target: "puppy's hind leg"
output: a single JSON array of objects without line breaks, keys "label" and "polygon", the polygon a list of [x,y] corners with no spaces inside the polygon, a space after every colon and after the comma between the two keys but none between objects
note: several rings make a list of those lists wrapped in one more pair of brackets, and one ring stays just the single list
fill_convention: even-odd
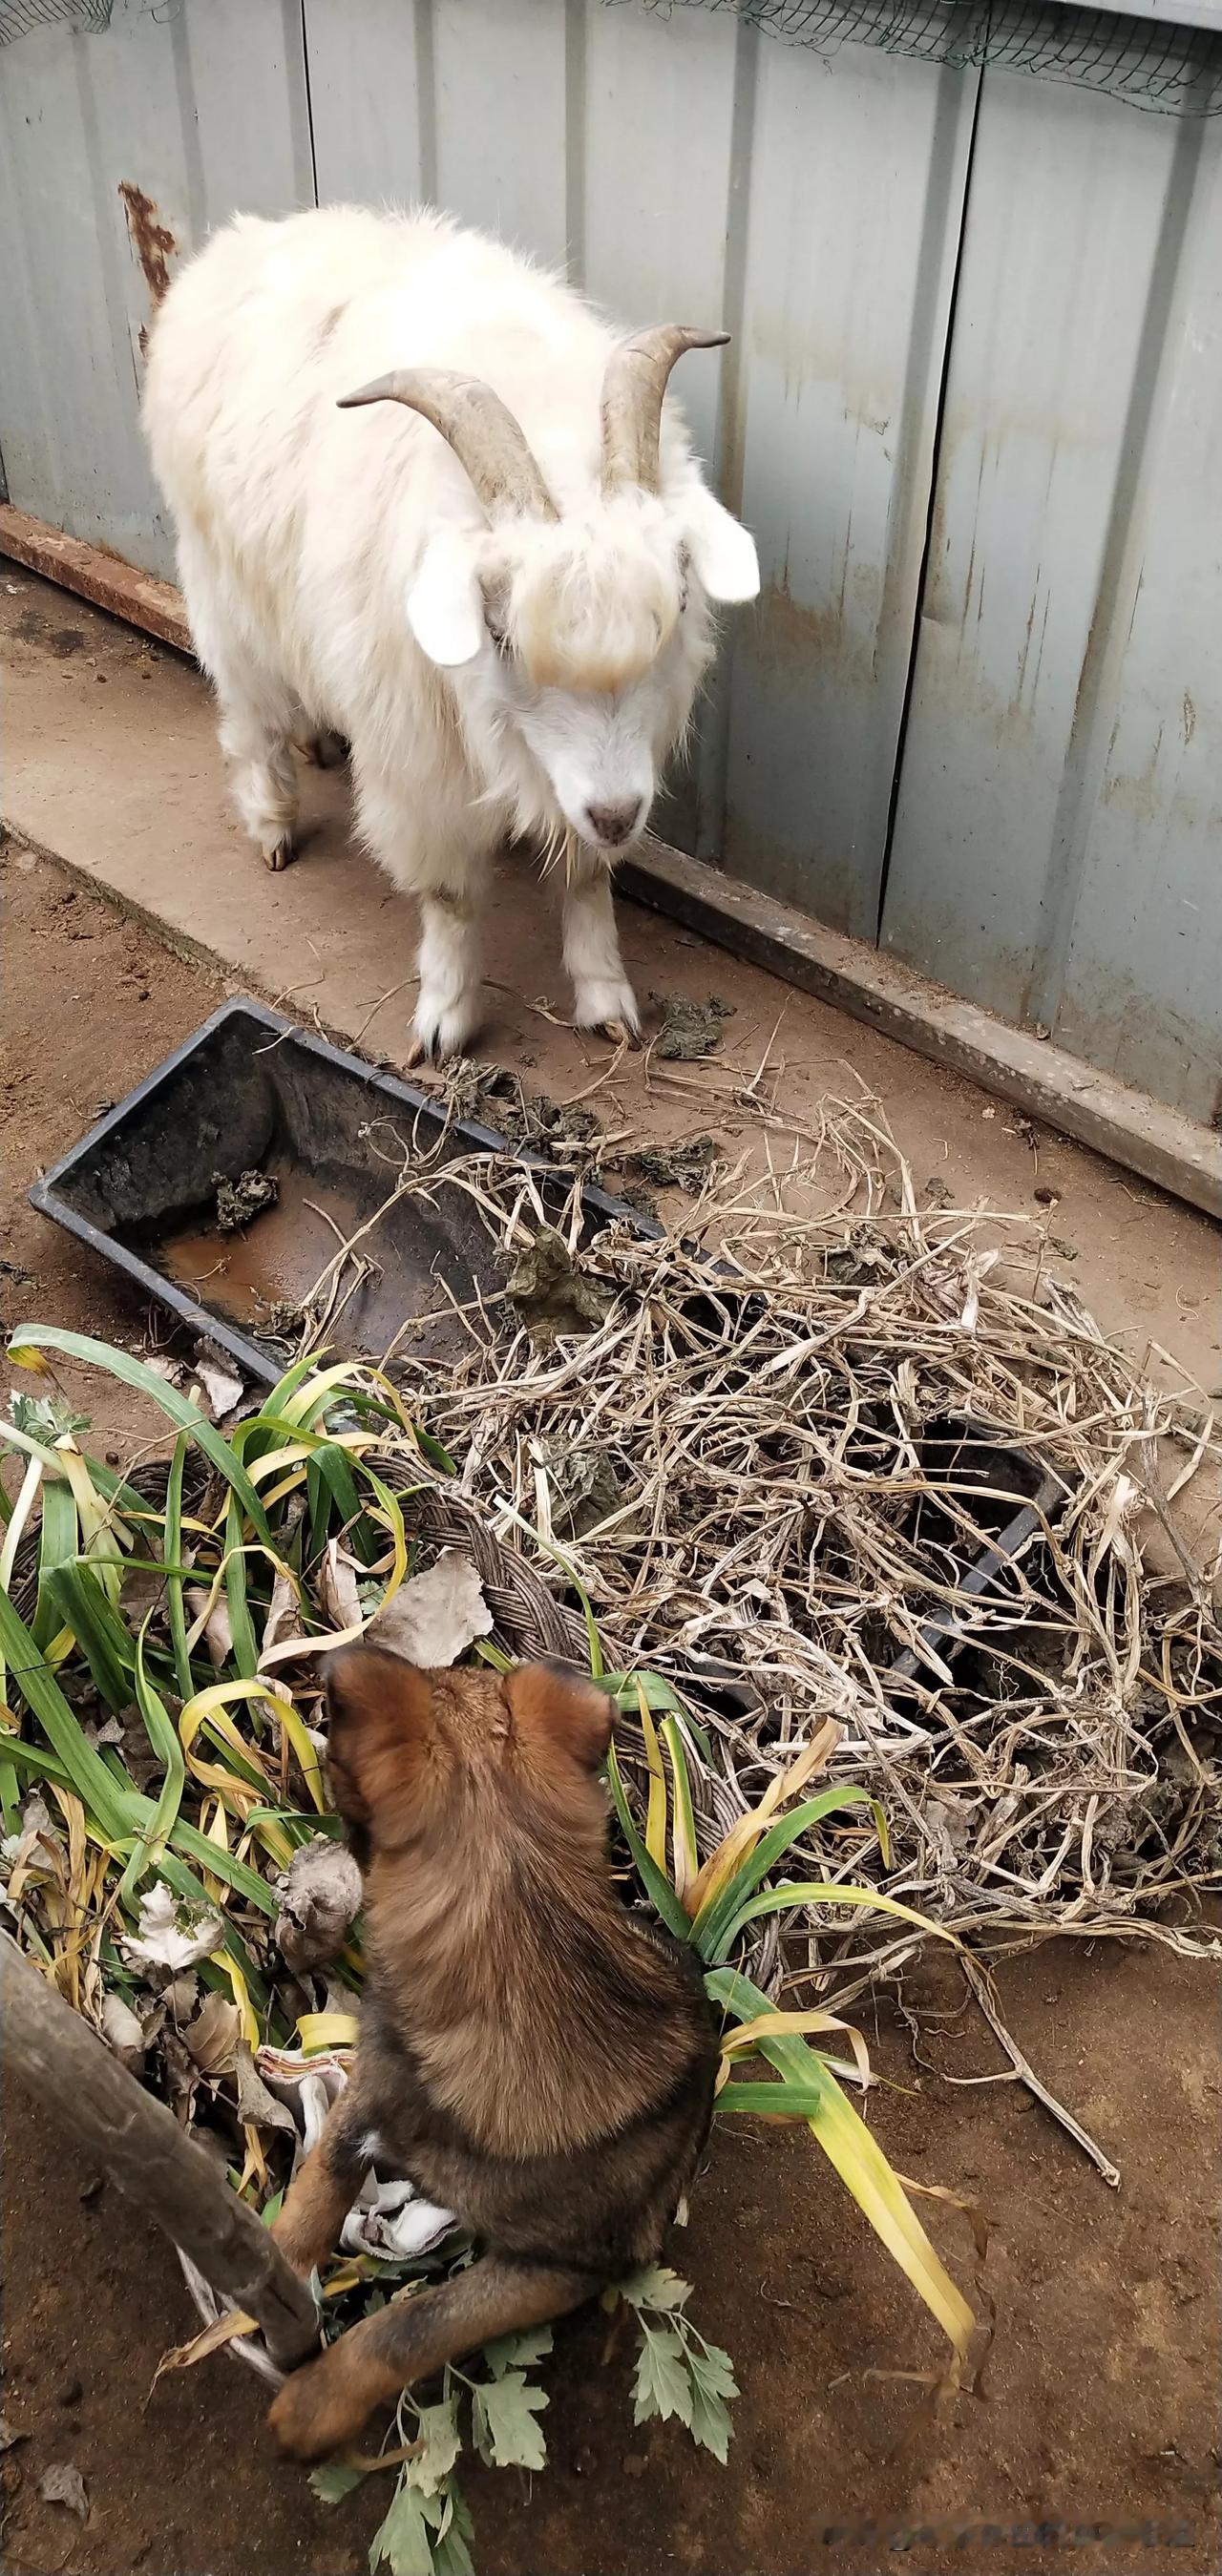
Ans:
[{"label": "puppy's hind leg", "polygon": [[511,2261],[490,2253],[468,2270],[420,2294],[395,2302],[340,2337],[322,2356],[292,2374],[273,2403],[268,2421],[283,2452],[303,2461],[319,2460],[356,2437],[373,2407],[396,2399],[404,2387],[430,2378],[450,2362],[498,2336],[542,2324],[577,2307],[603,2287],[601,2278],[576,2271]]}]

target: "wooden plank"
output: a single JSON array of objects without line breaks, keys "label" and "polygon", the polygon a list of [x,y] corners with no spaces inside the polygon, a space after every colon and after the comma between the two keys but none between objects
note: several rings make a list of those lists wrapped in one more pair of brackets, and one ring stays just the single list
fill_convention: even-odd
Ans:
[{"label": "wooden plank", "polygon": [[0,2011],[6,2072],[32,2093],[97,2161],[117,2189],[152,2219],[194,2263],[220,2297],[254,2316],[263,2329],[271,2358],[287,2369],[303,2360],[317,2345],[317,2315],[310,2287],[295,2276],[261,2219],[238,2198],[211,2157],[184,2133],[170,2111],[135,2079],[6,1934],[0,1934]]},{"label": "wooden plank", "polygon": [[1222,1217],[1222,1136],[1090,1066],[1075,1055],[991,1016],[894,960],[658,842],[648,841],[639,857],[623,863],[616,874],[619,891],[680,921],[704,937],[859,1019],[1215,1217]]},{"label": "wooden plank", "polygon": [[144,572],[100,548],[71,537],[12,506],[0,504],[0,553],[185,653],[193,654],[190,630],[181,593],[175,587]]}]

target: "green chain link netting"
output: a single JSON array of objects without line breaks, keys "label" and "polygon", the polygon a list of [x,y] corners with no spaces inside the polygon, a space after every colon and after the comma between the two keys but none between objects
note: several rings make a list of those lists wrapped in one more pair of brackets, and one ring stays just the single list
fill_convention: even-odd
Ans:
[{"label": "green chain link netting", "polygon": [[782,39],[831,55],[847,42],[959,67],[999,67],[1082,84],[1148,111],[1203,116],[1222,112],[1222,35],[1207,30],[1041,0],[893,0],[641,0],[644,6],[660,15],[691,6],[733,11],[741,20]]},{"label": "green chain link netting", "polygon": [[109,24],[114,0],[0,0],[0,48],[39,27],[62,22],[96,29]]}]

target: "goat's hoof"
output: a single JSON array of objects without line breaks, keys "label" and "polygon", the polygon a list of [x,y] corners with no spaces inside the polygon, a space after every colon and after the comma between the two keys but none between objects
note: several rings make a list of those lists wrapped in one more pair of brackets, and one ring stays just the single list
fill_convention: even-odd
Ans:
[{"label": "goat's hoof", "polygon": [[603,1023],[604,1034],[618,1047],[629,1047],[635,1050],[639,1049],[641,1042],[639,1031],[633,1030],[620,1018],[612,1018]]},{"label": "goat's hoof", "polygon": [[348,746],[344,737],[326,728],[297,740],[294,746],[304,760],[322,770],[341,767],[348,757]]},{"label": "goat's hoof", "polygon": [[464,997],[455,1003],[445,1005],[420,1002],[416,1010],[412,1051],[408,1058],[409,1065],[429,1061],[439,1063],[464,1054],[479,1025],[479,996]]},{"label": "goat's hoof", "polygon": [[575,1026],[584,1033],[602,1031],[616,1044],[637,1044],[640,1039],[640,1018],[635,996],[626,981],[605,978],[577,985],[575,995]]},{"label": "goat's hoof", "polygon": [[274,843],[264,847],[262,855],[266,866],[273,873],[281,873],[292,864],[297,854],[295,842],[291,833],[287,833]]}]

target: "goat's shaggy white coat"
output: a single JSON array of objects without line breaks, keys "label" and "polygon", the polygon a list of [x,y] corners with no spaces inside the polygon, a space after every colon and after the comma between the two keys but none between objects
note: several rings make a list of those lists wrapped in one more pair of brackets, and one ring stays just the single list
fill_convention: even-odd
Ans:
[{"label": "goat's shaggy white coat", "polygon": [[[509,832],[536,838],[566,863],[564,946],[580,1025],[639,1024],[614,925],[609,868],[644,823],[665,755],[682,737],[711,648],[709,600],[753,597],[759,577],[751,539],[708,493],[675,410],[663,409],[659,491],[603,490],[600,395],[615,336],[574,292],[496,243],[427,212],[402,217],[336,207],[272,222],[242,216],[218,234],[170,288],[152,336],[143,409],[156,473],[177,525],[181,579],[197,649],[215,684],[240,813],[272,867],[291,857],[297,798],[292,743],[336,731],[350,742],[359,831],[394,881],[423,902],[417,1047],[446,1054],[467,1044],[479,1018],[476,924],[492,854]],[[556,521],[498,504],[486,512],[447,440],[416,413],[392,402],[341,410],[338,401],[391,369],[436,367],[479,377],[495,389],[521,426],[559,513]]]}]

